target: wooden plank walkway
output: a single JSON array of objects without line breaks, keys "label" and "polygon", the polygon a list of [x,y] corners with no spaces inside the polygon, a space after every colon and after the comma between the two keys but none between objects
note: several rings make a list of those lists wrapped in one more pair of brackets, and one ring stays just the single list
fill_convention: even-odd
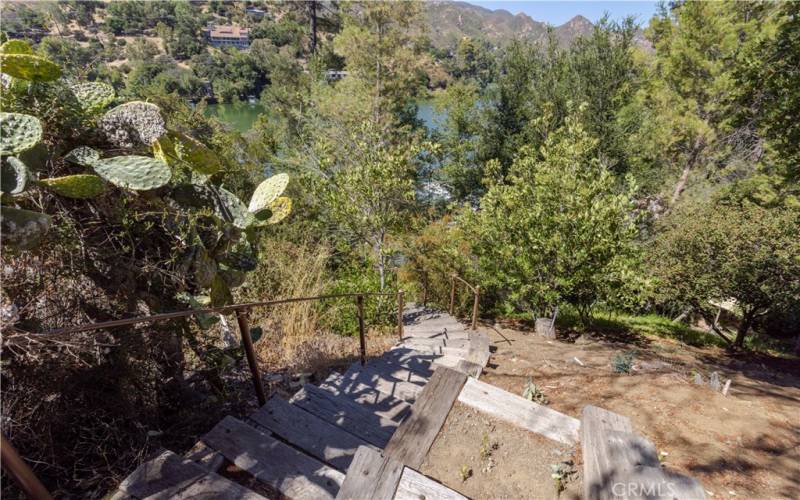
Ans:
[{"label": "wooden plank walkway", "polygon": [[415,471],[424,459],[468,376],[477,377],[489,358],[488,337],[470,330],[450,315],[410,305],[404,312],[404,336],[398,345],[364,365],[354,364],[343,374],[333,373],[319,386],[305,385],[287,401],[274,397],[244,421],[228,416],[205,435],[185,458],[166,452],[144,464],[121,484],[115,498],[123,499],[166,498],[227,498],[256,499],[262,496],[217,474],[223,463],[231,463],[250,476],[266,491],[284,498],[300,500],[345,498],[350,499],[465,499],[462,495]]},{"label": "wooden plank walkway", "polygon": [[[404,310],[404,336],[396,346],[363,366],[354,363],[344,374],[333,373],[319,386],[305,385],[287,401],[274,397],[244,421],[226,416],[183,458],[166,450],[139,467],[120,486],[113,499],[207,498],[256,500],[264,498],[249,486],[276,497],[298,500],[334,499],[349,500],[467,500],[459,493],[414,470],[422,464],[456,400],[522,428],[567,445],[576,445],[580,433],[584,466],[584,499],[640,498],[634,492],[665,492],[664,498],[705,498],[705,492],[696,480],[660,468],[655,447],[646,439],[634,433],[629,418],[591,406],[585,406],[581,421],[477,380],[490,357],[489,340],[485,333],[469,330],[448,314],[412,306]],[[219,474],[224,464],[233,464],[247,477],[241,485]],[[610,485],[620,483],[628,484],[625,495],[615,495]]]}]

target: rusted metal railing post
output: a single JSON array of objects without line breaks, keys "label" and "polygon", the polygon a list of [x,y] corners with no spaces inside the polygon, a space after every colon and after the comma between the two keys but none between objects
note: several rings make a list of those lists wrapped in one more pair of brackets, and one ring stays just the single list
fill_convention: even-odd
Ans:
[{"label": "rusted metal railing post", "polygon": [[427,307],[428,295],[428,276],[426,272],[424,275],[423,273],[423,289],[422,302],[423,308]]},{"label": "rusted metal railing post", "polygon": [[361,365],[364,366],[366,362],[366,348],[365,337],[364,314],[364,304],[363,306],[364,299],[363,295],[358,294],[356,298],[359,329],[360,353],[360,357]]},{"label": "rusted metal railing post", "polygon": [[398,309],[397,318],[398,335],[401,342],[403,339],[403,320],[404,298],[404,294],[403,290],[399,290],[397,294],[397,305]]},{"label": "rusted metal railing post", "polygon": [[450,295],[449,312],[450,315],[453,315],[454,311],[455,291],[455,276],[451,275],[450,279],[451,285]]},{"label": "rusted metal railing post", "polygon": [[479,306],[480,286],[476,285],[474,292],[474,299],[472,315],[472,322],[471,326],[472,330],[476,330],[477,324],[478,310]]},{"label": "rusted metal railing post", "polygon": [[236,313],[237,322],[239,327],[243,345],[252,377],[257,397],[260,405],[266,404],[266,398],[254,350],[253,343],[246,314],[246,311],[237,308]]},{"label": "rusted metal railing post", "polygon": [[52,500],[52,497],[47,490],[24,460],[20,456],[11,443],[6,439],[4,435],[0,435],[0,459],[3,469],[16,481],[20,488],[28,498],[35,500]]}]

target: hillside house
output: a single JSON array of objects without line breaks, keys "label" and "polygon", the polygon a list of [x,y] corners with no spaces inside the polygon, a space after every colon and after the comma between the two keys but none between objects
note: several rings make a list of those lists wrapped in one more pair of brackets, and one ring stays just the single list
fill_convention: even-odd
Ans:
[{"label": "hillside house", "polygon": [[239,26],[231,25],[222,25],[220,26],[210,26],[204,30],[206,38],[213,47],[221,47],[232,46],[242,49],[248,49],[250,44],[249,36],[250,30]]}]

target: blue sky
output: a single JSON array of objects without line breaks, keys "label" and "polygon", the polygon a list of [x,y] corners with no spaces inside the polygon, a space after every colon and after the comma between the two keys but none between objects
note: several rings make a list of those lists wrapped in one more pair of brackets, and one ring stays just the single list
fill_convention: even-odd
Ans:
[{"label": "blue sky", "polygon": [[562,24],[577,15],[582,15],[593,22],[599,20],[605,12],[609,13],[613,19],[620,19],[628,15],[634,15],[638,23],[646,25],[651,16],[656,12],[658,1],[605,1],[601,0],[589,1],[489,1],[467,0],[469,3],[493,10],[503,9],[515,14],[523,12],[535,20],[549,23],[555,26]]}]

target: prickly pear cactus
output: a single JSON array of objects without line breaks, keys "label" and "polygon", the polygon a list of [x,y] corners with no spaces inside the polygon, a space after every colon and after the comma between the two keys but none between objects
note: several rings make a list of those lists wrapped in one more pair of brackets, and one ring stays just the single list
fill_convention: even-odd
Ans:
[{"label": "prickly pear cactus", "polygon": [[154,158],[134,155],[120,156],[96,161],[91,165],[97,174],[107,181],[119,187],[139,191],[152,190],[166,185],[171,177],[171,171],[166,164]]},{"label": "prickly pear cactus", "polygon": [[170,197],[176,201],[180,205],[184,207],[198,209],[206,208],[216,211],[216,198],[210,186],[185,183],[175,186],[170,193]]},{"label": "prickly pear cactus", "polygon": [[61,75],[61,68],[50,60],[28,53],[0,53],[0,71],[13,77],[34,82],[46,82],[57,80]]},{"label": "prickly pear cactus", "polygon": [[77,174],[60,177],[44,179],[39,181],[38,184],[43,186],[60,196],[76,199],[85,199],[94,198],[105,192],[105,185],[99,176],[88,174]]},{"label": "prickly pear cactus", "polygon": [[246,272],[232,268],[224,264],[219,264],[219,275],[227,286],[232,289],[241,286],[244,282],[246,278]]},{"label": "prickly pear cactus", "polygon": [[219,203],[216,209],[218,216],[224,220],[233,224],[236,228],[245,229],[252,223],[252,219],[248,213],[247,208],[241,200],[234,194],[222,188],[218,188],[219,199]]},{"label": "prickly pear cactus", "polygon": [[277,224],[287,217],[291,212],[292,206],[292,202],[291,198],[285,196],[281,196],[274,200],[270,206],[271,212],[271,216],[267,221],[268,224]]},{"label": "prickly pear cactus", "polygon": [[205,248],[198,246],[192,266],[194,273],[194,280],[198,287],[202,288],[206,288],[210,287],[217,272],[217,263],[209,255]]},{"label": "prickly pear cactus", "polygon": [[100,152],[94,149],[86,146],[81,146],[74,149],[65,155],[65,160],[78,165],[90,167],[100,160]]},{"label": "prickly pear cactus", "polygon": [[0,230],[3,236],[3,245],[8,244],[23,250],[35,248],[49,229],[51,224],[51,220],[49,216],[42,213],[2,206],[0,209]]},{"label": "prickly pear cactus", "polygon": [[30,115],[18,113],[8,113],[2,112],[0,115],[0,154],[5,155],[13,155],[30,149],[40,141],[42,136],[42,129],[40,121],[35,117]]},{"label": "prickly pear cactus", "polygon": [[185,134],[175,131],[168,131],[167,135],[162,136],[153,146],[154,155],[171,165],[185,164],[194,171],[207,176],[212,175],[222,169],[222,163],[219,158],[214,152],[199,141]]},{"label": "prickly pear cactus", "polygon": [[101,82],[87,82],[72,85],[70,88],[75,96],[79,104],[84,111],[88,113],[92,113],[100,111],[113,101],[115,97],[115,93],[112,86]]},{"label": "prickly pear cactus", "polygon": [[27,42],[20,40],[8,40],[0,46],[0,54],[33,54],[33,51]]},{"label": "prickly pear cactus", "polygon": [[282,194],[288,184],[289,180],[288,174],[283,173],[272,176],[264,181],[257,187],[252,196],[248,208],[249,212],[256,214],[270,207],[270,204]]},{"label": "prickly pear cactus", "polygon": [[221,275],[217,274],[214,278],[210,290],[210,303],[212,307],[219,307],[231,304],[233,300],[230,288]]},{"label": "prickly pear cactus", "polygon": [[22,161],[15,157],[6,157],[0,168],[0,191],[4,194],[15,195],[24,192],[31,177],[26,165]]},{"label": "prickly pear cactus", "polygon": [[123,148],[130,148],[142,145],[151,146],[162,136],[167,132],[159,107],[153,104],[139,101],[133,101],[116,107],[105,114],[98,122],[98,128],[109,142]]}]

